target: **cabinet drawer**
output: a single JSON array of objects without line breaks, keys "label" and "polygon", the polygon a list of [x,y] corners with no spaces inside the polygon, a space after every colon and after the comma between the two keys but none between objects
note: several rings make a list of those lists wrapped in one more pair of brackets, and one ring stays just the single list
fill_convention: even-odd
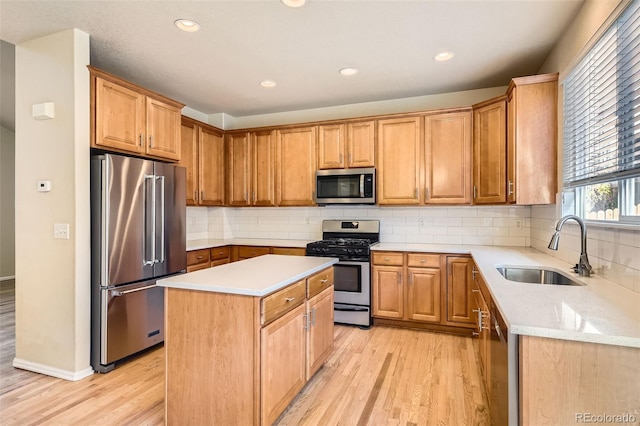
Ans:
[{"label": "cabinet drawer", "polygon": [[334,277],[333,266],[315,274],[307,279],[307,298],[310,299],[332,285],[333,285],[334,281]]},{"label": "cabinet drawer", "polygon": [[403,265],[403,253],[393,252],[373,252],[372,261],[373,259],[373,264],[378,265],[401,266]]},{"label": "cabinet drawer", "polygon": [[202,264],[210,262],[210,256],[209,249],[201,249],[199,250],[187,251],[187,265],[189,266]]},{"label": "cabinet drawer", "polygon": [[276,319],[305,301],[306,293],[306,280],[301,280],[281,290],[262,299],[261,304],[261,324],[263,325],[267,324]]},{"label": "cabinet drawer", "polygon": [[264,247],[242,246],[238,246],[238,258],[243,259],[255,257],[271,253],[269,247]]},{"label": "cabinet drawer", "polygon": [[440,268],[440,255],[432,254],[410,253],[407,256],[407,265],[411,267],[419,267]]},{"label": "cabinet drawer", "polygon": [[293,255],[304,256],[306,252],[306,248],[284,247],[273,247],[271,251],[272,254],[285,255]]},{"label": "cabinet drawer", "polygon": [[205,262],[207,263],[202,263],[194,265],[190,265],[186,267],[187,272],[193,272],[195,271],[209,268],[211,266],[209,262]]},{"label": "cabinet drawer", "polygon": [[230,252],[229,247],[218,247],[216,248],[211,248],[210,250],[211,260],[217,260],[229,258],[230,254]]}]

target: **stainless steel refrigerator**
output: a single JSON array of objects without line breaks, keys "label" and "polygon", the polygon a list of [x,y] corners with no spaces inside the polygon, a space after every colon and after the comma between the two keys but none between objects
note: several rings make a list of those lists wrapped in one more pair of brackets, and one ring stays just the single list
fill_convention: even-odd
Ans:
[{"label": "stainless steel refrigerator", "polygon": [[91,365],[95,371],[104,373],[112,370],[117,362],[131,355],[164,341],[164,290],[156,285],[157,279],[184,272],[186,268],[186,219],[185,168],[170,164],[110,154],[91,156],[91,284],[92,288]]}]

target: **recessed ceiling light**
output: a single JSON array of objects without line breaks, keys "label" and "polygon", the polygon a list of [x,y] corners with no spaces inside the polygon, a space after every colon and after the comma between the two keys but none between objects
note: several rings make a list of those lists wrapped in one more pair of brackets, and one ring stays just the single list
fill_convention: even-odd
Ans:
[{"label": "recessed ceiling light", "polygon": [[339,73],[344,76],[350,76],[354,75],[358,73],[358,69],[349,67],[347,67],[339,70]]},{"label": "recessed ceiling light", "polygon": [[179,29],[186,32],[196,32],[200,29],[200,25],[196,22],[192,20],[184,19],[179,19],[174,22],[175,26]]},{"label": "recessed ceiling light", "polygon": [[443,62],[447,61],[451,59],[455,56],[455,52],[445,51],[434,56],[434,60],[439,62]]},{"label": "recessed ceiling light", "polygon": [[272,80],[264,80],[260,82],[260,85],[266,88],[272,88],[276,86],[276,82]]},{"label": "recessed ceiling light", "polygon": [[289,7],[296,8],[303,6],[305,4],[306,0],[281,0],[281,2],[285,5]]}]

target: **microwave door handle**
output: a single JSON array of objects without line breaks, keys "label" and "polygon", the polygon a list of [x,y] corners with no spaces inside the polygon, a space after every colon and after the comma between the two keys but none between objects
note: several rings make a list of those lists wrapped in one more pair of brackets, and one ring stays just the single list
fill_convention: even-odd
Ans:
[{"label": "microwave door handle", "polygon": [[365,176],[366,175],[362,174],[360,176],[360,198],[364,198],[364,184]]}]

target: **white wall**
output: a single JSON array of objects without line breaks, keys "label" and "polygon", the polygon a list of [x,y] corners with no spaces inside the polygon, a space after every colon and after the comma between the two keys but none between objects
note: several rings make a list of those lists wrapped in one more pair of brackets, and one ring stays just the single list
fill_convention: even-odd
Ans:
[{"label": "white wall", "polygon": [[[89,128],[89,75],[86,66],[89,62],[89,35],[78,30],[68,30],[16,45],[16,173],[16,259],[16,356],[14,366],[73,380],[92,374],[89,364],[90,330]],[[45,102],[55,102],[55,119],[39,121],[31,117],[32,105]],[[70,240],[53,239],[53,227],[56,222],[70,224]],[[52,190],[46,193],[37,192],[36,185],[38,180],[51,180]]]},{"label": "white wall", "polygon": [[15,136],[14,132],[4,127],[0,126],[0,280],[13,278],[15,271],[15,188],[14,184],[15,164]]},{"label": "white wall", "polygon": [[[557,43],[545,62],[540,72],[560,72],[558,148],[558,177],[562,179],[563,118],[562,113],[562,81],[598,37],[629,3],[629,0],[587,0],[570,26]],[[587,245],[589,258],[598,275],[640,293],[640,226],[635,229],[622,229],[611,226],[588,226],[587,230],[588,241]],[[531,246],[570,263],[577,263],[580,253],[579,227],[569,222],[563,229],[558,252],[546,249],[556,224],[561,215],[556,206],[533,206],[531,210]]]},{"label": "white wall", "polygon": [[322,238],[321,224],[324,219],[374,219],[381,221],[381,242],[392,242],[477,245],[516,246],[525,247],[530,245],[530,208],[501,206],[485,207],[381,207],[374,206],[333,207],[279,208],[189,208],[187,214],[187,240],[205,238],[255,238],[317,240]]}]

